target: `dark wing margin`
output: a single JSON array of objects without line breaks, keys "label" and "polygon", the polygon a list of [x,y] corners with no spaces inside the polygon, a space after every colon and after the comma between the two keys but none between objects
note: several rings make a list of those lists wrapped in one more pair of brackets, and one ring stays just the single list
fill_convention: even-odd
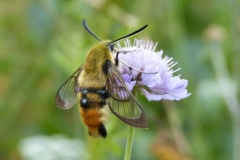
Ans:
[{"label": "dark wing margin", "polygon": [[78,85],[77,79],[81,72],[83,68],[83,65],[82,65],[73,73],[65,83],[61,86],[56,95],[55,102],[57,106],[64,109],[68,109],[72,107],[76,102],[78,97],[77,98],[77,94],[76,90]]},{"label": "dark wing margin", "polygon": [[112,62],[108,69],[108,79],[107,88],[111,96],[109,106],[110,109],[114,115],[124,122],[134,127],[144,128],[148,128],[148,124],[145,113],[139,102],[137,100],[129,90],[126,85],[123,79],[121,74],[113,63]]}]

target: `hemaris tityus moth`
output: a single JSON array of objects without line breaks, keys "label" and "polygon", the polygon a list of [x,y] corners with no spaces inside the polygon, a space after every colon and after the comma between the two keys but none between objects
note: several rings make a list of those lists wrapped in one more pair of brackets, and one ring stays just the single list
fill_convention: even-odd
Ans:
[{"label": "hemaris tityus moth", "polygon": [[79,98],[80,102],[80,113],[83,121],[88,127],[88,134],[95,137],[106,137],[107,133],[104,124],[107,121],[109,110],[122,121],[134,127],[147,128],[148,126],[144,111],[140,104],[127,87],[117,67],[119,62],[118,55],[119,54],[114,48],[114,44],[118,41],[134,35],[144,30],[147,26],[146,25],[134,32],[113,41],[107,40],[101,41],[91,30],[83,18],[83,25],[86,30],[100,42],[91,48],[88,53],[85,61],[70,77],[59,89],[56,95],[56,105],[61,108],[68,109],[74,105]]}]

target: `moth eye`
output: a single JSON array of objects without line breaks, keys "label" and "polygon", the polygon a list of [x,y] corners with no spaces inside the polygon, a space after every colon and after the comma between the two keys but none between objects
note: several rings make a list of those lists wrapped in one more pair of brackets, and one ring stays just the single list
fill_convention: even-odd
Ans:
[{"label": "moth eye", "polygon": [[114,43],[110,43],[108,46],[109,49],[112,53],[114,50]]}]

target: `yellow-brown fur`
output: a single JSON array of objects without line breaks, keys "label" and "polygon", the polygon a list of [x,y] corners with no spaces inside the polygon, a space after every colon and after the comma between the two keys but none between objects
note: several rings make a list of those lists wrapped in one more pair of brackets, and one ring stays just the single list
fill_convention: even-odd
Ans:
[{"label": "yellow-brown fur", "polygon": [[106,108],[103,109],[97,108],[85,110],[82,108],[80,108],[80,112],[82,119],[84,123],[84,124],[88,126],[88,131],[90,135],[95,137],[99,137],[103,136],[99,133],[98,127],[99,129],[99,125],[103,124],[107,119],[108,118],[108,114],[106,111],[102,111],[108,109]]},{"label": "yellow-brown fur", "polygon": [[[96,45],[88,52],[86,60],[84,64],[83,70],[78,78],[78,83],[80,88],[83,88],[87,90],[90,89],[101,89],[106,87],[107,79],[107,75],[103,71],[103,66],[105,65],[107,61],[111,61],[113,64],[113,58],[111,53],[108,48],[109,40],[105,40]],[[83,95],[80,91],[79,96],[80,100],[85,96],[84,98],[92,105],[87,108],[87,109],[80,107],[80,113],[82,117],[83,122],[88,126],[88,131],[91,136],[98,137],[102,135],[99,132],[99,128],[101,124],[104,128],[103,123],[106,121],[108,112],[108,107],[105,103],[103,107],[99,105],[99,102],[102,102],[103,100],[100,95],[99,95],[95,93],[87,93],[87,95]]]},{"label": "yellow-brown fur", "polygon": [[106,61],[108,60],[113,62],[113,58],[111,53],[109,52],[108,47],[107,47],[110,42],[109,40],[105,40],[96,45],[88,52],[86,60],[84,64],[84,69],[78,79],[78,81],[80,85],[80,87],[89,88],[101,88],[106,86],[107,78],[105,74],[104,72],[103,74],[102,68]]}]

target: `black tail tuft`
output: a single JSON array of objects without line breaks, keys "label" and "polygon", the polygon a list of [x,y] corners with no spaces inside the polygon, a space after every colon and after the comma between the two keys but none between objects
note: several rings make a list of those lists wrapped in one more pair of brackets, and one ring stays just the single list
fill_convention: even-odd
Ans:
[{"label": "black tail tuft", "polygon": [[106,138],[107,134],[107,132],[105,126],[101,123],[98,128],[98,131],[101,136],[105,138]]}]

